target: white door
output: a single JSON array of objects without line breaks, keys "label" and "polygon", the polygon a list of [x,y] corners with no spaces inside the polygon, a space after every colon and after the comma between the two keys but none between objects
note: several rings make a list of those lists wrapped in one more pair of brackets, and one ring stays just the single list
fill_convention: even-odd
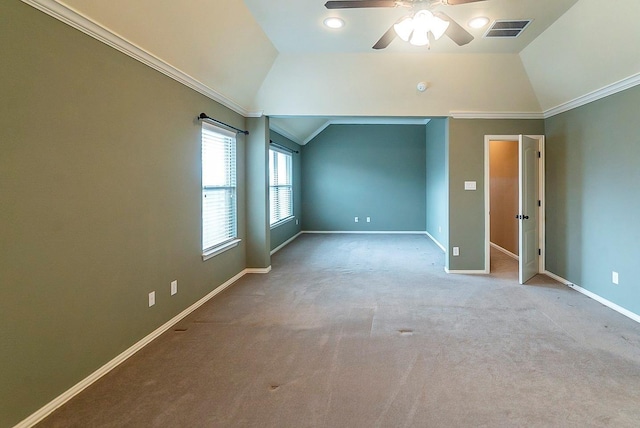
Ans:
[{"label": "white door", "polygon": [[538,229],[538,140],[520,134],[519,139],[519,212],[518,216],[519,222],[519,281],[522,285],[538,273],[539,260]]}]

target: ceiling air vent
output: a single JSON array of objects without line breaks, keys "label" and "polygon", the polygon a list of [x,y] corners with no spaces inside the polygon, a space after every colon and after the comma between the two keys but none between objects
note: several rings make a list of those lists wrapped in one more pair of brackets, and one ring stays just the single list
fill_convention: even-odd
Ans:
[{"label": "ceiling air vent", "polygon": [[519,36],[533,20],[496,20],[493,24],[487,31],[484,36],[486,38],[515,38]]}]

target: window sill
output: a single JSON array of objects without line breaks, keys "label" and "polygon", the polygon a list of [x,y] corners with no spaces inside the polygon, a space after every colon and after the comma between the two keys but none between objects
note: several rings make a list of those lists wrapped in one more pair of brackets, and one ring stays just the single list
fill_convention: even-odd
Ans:
[{"label": "window sill", "polygon": [[211,249],[205,253],[203,253],[202,257],[203,261],[210,259],[226,251],[238,246],[242,239],[235,239],[225,243]]},{"label": "window sill", "polygon": [[295,216],[291,216],[277,222],[272,225],[270,225],[270,229],[273,229],[285,224],[295,219]]}]

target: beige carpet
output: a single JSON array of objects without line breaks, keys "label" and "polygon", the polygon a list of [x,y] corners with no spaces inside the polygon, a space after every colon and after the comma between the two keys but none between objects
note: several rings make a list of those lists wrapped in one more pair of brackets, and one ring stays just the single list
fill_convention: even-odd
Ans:
[{"label": "beige carpet", "polygon": [[43,421],[41,427],[448,427],[485,426],[640,427],[640,325],[568,288],[540,275],[524,286],[517,285],[516,262],[498,252],[492,253],[492,276],[446,275],[443,271],[443,254],[427,237],[416,235],[303,235],[272,257],[272,273],[245,277]]}]

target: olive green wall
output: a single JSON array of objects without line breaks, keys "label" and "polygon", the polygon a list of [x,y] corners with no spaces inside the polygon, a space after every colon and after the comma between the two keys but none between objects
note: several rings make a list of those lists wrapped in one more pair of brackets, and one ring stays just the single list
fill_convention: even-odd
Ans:
[{"label": "olive green wall", "polygon": [[263,116],[258,118],[248,118],[247,123],[249,134],[247,138],[246,174],[247,194],[247,205],[252,208],[247,211],[247,234],[246,257],[247,267],[261,269],[270,267],[270,247],[268,178],[269,174],[268,160],[269,140],[269,125],[267,117]]},{"label": "olive green wall", "polygon": [[444,247],[447,248],[448,244],[448,149],[448,118],[436,118],[430,120],[426,127],[426,231]]},{"label": "olive green wall", "polygon": [[[447,268],[451,270],[467,270],[476,271],[484,269],[485,253],[484,164],[484,135],[515,135],[519,134],[544,135],[544,124],[543,120],[449,119],[449,262]],[[477,181],[477,191],[464,191],[464,181]],[[455,246],[460,247],[460,255],[453,257],[451,249]]]},{"label": "olive green wall", "polygon": [[294,220],[289,221],[271,229],[271,242],[270,249],[273,250],[291,238],[298,234],[301,230],[302,195],[301,178],[301,167],[302,147],[289,139],[271,130],[271,139],[276,143],[289,148],[294,151],[298,151],[298,153],[292,153],[292,169],[293,191],[293,202]]},{"label": "olive green wall", "polygon": [[[2,295],[0,302],[0,427],[12,426],[34,412],[230,278],[245,269],[245,243],[203,263],[201,256],[201,223],[200,124],[194,119],[201,111],[243,129],[246,119],[146,66],[19,1],[4,1],[0,18],[0,61],[0,284]],[[239,234],[245,239],[245,140],[238,138]],[[170,297],[170,281],[178,279],[179,293]],[[156,290],[156,306],[148,308],[148,293]]]},{"label": "olive green wall", "polygon": [[[639,197],[640,169],[640,122],[637,117],[640,104],[640,85],[550,118],[546,120],[546,269],[636,314],[640,314],[640,249]],[[619,272],[619,285],[612,285],[612,271]]]}]

